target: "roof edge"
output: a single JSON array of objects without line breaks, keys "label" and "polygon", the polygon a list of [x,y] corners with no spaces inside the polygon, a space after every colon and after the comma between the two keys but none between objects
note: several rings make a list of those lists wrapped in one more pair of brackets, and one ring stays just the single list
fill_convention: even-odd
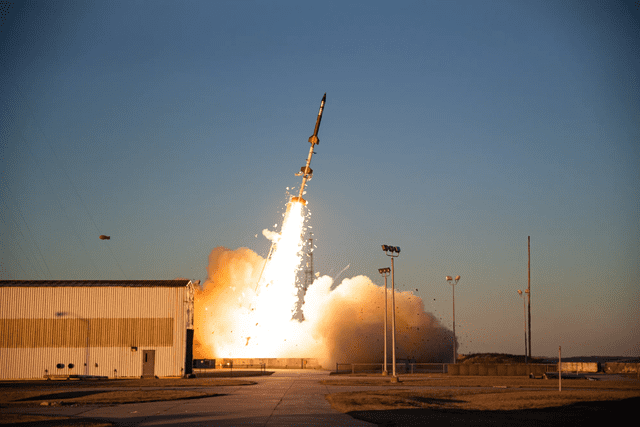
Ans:
[{"label": "roof edge", "polygon": [[0,280],[0,287],[186,287],[191,281],[187,279],[178,279],[176,280]]}]

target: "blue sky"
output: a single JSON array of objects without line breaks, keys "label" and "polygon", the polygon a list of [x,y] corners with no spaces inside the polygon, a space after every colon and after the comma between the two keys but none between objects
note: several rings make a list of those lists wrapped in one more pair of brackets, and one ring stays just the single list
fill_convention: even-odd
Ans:
[{"label": "blue sky", "polygon": [[[451,324],[451,290],[443,276],[461,274],[456,290],[456,326],[461,352],[522,352],[522,303],[516,291],[527,285],[527,236],[531,236],[533,354],[555,355],[560,344],[567,355],[640,355],[640,293],[636,278],[640,273],[640,35],[638,5],[631,1],[593,1],[581,2],[460,1],[341,2],[229,1],[18,2],[0,6],[0,141],[2,173],[0,184],[1,279],[205,279],[208,253],[216,246],[247,247],[266,257],[270,244],[260,232],[280,222],[287,198],[286,189],[300,185],[294,174],[304,163],[320,100],[326,91],[327,101],[307,195],[315,241],[315,270],[334,276],[349,264],[343,278],[363,274],[382,284],[376,269],[390,264],[379,247],[382,243],[402,246],[395,270],[398,289],[420,294],[427,310]],[[99,233],[112,235],[110,242],[97,239]]]}]

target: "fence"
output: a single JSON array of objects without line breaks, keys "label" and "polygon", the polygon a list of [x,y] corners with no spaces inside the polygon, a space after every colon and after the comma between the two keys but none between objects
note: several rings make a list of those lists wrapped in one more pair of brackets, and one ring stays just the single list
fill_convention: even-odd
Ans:
[{"label": "fence", "polygon": [[557,365],[547,364],[504,364],[499,363],[475,364],[458,363],[448,365],[448,375],[471,376],[528,376],[531,374],[535,376],[541,376],[548,372],[557,371]]},{"label": "fence", "polygon": [[[429,363],[420,363],[402,362],[396,364],[396,374],[403,374],[426,373],[446,373],[450,375],[471,376],[528,376],[532,374],[535,376],[541,376],[545,373],[557,370],[557,365],[546,364],[459,364]],[[384,368],[384,363],[336,363],[336,373],[348,374],[365,373],[382,373]],[[388,364],[388,372],[392,372],[392,365]]]},{"label": "fence", "polygon": [[[447,373],[447,364],[441,363],[403,363],[396,363],[396,373],[406,374],[421,373]],[[382,373],[384,369],[384,363],[336,363],[336,373],[349,373],[353,374],[358,373]],[[387,368],[388,372],[392,372],[392,364],[389,363]]]},{"label": "fence", "polygon": [[[223,369],[228,369],[230,373],[233,373],[234,366],[233,361],[229,361],[223,364],[221,363],[217,369],[215,365],[209,367],[195,368],[193,370],[194,373],[202,373],[211,372],[215,371],[218,372]],[[266,371],[266,363],[259,363],[257,364],[246,364],[236,365],[236,372],[240,369],[244,370],[249,369],[258,368],[263,375]]]}]

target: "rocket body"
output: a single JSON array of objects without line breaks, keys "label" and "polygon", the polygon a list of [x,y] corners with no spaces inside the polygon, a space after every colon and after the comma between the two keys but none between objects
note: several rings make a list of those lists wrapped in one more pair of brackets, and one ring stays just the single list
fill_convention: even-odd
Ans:
[{"label": "rocket body", "polygon": [[324,106],[326,101],[326,92],[322,99],[313,134],[309,139],[311,146],[306,161],[306,165],[301,168],[299,173],[295,175],[303,177],[298,196],[291,197],[291,202],[297,201],[306,205],[306,201],[302,197],[307,183],[312,177],[313,172],[310,166],[312,156],[314,153],[314,148],[319,142],[318,133],[323,113]]}]

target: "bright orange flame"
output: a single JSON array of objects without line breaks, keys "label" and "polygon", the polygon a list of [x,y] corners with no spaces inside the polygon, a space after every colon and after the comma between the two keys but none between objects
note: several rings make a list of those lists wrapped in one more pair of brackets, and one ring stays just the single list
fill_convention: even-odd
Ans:
[{"label": "bright orange flame", "polygon": [[[331,277],[321,276],[307,289],[303,307],[305,322],[291,319],[297,300],[296,276],[302,260],[305,209],[301,203],[291,202],[287,207],[280,234],[264,229],[263,234],[273,241],[274,248],[268,261],[246,247],[233,250],[220,247],[213,249],[209,256],[208,277],[195,299],[195,358],[257,358],[306,357],[317,358],[322,366],[330,367],[336,362],[381,362],[383,343],[381,338],[384,308],[384,288],[376,285],[367,277],[359,276],[344,280],[336,287]],[[425,312],[423,301],[412,292],[396,292],[397,317],[396,322],[398,357],[430,362],[448,360],[451,354],[452,334],[431,314]]]},{"label": "bright orange flame", "polygon": [[267,357],[278,357],[287,338],[292,336],[295,321],[292,321],[292,311],[297,301],[296,276],[302,260],[303,230],[305,218],[303,205],[298,202],[291,202],[287,207],[280,234],[269,233],[275,247],[270,258],[267,262],[257,287],[257,292],[243,292],[242,297],[245,302],[250,301],[240,318],[235,319],[237,324],[234,335],[240,339],[216,344],[217,353],[225,357]]}]

